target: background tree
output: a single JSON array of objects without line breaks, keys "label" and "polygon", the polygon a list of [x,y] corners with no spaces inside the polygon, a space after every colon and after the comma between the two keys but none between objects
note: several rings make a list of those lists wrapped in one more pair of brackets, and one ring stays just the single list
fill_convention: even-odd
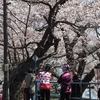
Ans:
[{"label": "background tree", "polygon": [[[32,59],[32,57],[36,54],[38,57],[37,67],[41,67],[38,65],[45,62],[49,59],[53,60],[52,59],[56,60],[56,62],[60,64],[68,62],[71,67],[75,67],[78,69],[81,76],[85,76],[82,79],[83,82],[89,82],[93,79],[94,75],[94,71],[93,70],[97,63],[99,63],[100,56],[99,55],[99,49],[100,45],[99,38],[99,7],[100,1],[98,0],[87,1],[83,0],[84,1],[76,0],[69,1],[63,0],[45,0],[39,1],[41,0],[35,1],[37,0],[29,1],[22,1],[18,0],[16,1],[11,1],[11,5],[8,6],[8,30],[9,46],[8,44],[9,49],[8,51],[10,68],[10,84],[11,100],[16,100],[20,98],[17,98],[19,91],[18,91],[24,78],[25,74],[25,73],[29,67],[33,68],[34,63]],[[3,38],[0,38],[1,50],[2,51],[3,50],[2,45],[3,47]],[[1,24],[1,37],[3,37],[2,26]],[[83,85],[83,92],[87,86]],[[52,72],[54,76],[58,77],[58,75]],[[54,67],[58,66],[55,63]],[[2,16],[0,22],[2,23]],[[4,59],[1,59],[1,63],[2,61]],[[2,5],[1,8],[2,10]]]}]

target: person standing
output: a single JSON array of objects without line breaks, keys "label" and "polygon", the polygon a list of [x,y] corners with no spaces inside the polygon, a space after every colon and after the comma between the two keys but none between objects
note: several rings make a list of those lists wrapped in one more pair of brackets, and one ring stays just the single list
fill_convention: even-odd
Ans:
[{"label": "person standing", "polygon": [[31,97],[31,100],[34,100],[34,96],[33,98],[35,91],[35,75],[33,73],[32,69],[30,68],[29,67],[27,75],[25,77],[25,81],[26,85],[25,88],[28,89],[30,88],[30,90],[25,93],[26,97],[26,100],[30,100]]},{"label": "person standing", "polygon": [[37,88],[38,100],[40,100],[40,88],[39,90],[40,83],[40,79],[38,75],[38,73],[42,71],[42,69],[38,69],[38,72],[36,76],[36,82]]},{"label": "person standing", "polygon": [[100,88],[98,88],[97,95],[99,99],[100,100]]},{"label": "person standing", "polygon": [[65,64],[61,66],[63,71],[63,75],[62,73],[58,79],[58,83],[61,84],[60,96],[60,100],[65,100],[63,99],[70,100],[71,88],[71,77],[69,69],[70,69],[68,64]]},{"label": "person standing", "polygon": [[0,92],[0,100],[2,100],[2,94]]},{"label": "person standing", "polygon": [[49,64],[47,64],[44,66],[44,68],[45,66],[44,71],[39,72],[37,75],[38,78],[39,76],[40,82],[39,86],[40,92],[40,99],[43,100],[44,100],[46,96],[46,100],[50,100],[50,81],[52,77],[52,74],[48,71],[50,71],[51,65]]},{"label": "person standing", "polygon": [[[74,97],[79,98],[74,100],[78,100],[81,96],[81,84],[75,84],[73,83],[72,86],[72,90],[71,97]],[[75,82],[80,82],[81,81],[80,76],[77,71],[78,70],[72,69],[72,72],[73,76],[72,81]]]},{"label": "person standing", "polygon": [[23,80],[21,88],[22,90],[23,100],[26,100],[26,95],[25,97],[24,89],[26,85],[26,84],[25,80]]}]

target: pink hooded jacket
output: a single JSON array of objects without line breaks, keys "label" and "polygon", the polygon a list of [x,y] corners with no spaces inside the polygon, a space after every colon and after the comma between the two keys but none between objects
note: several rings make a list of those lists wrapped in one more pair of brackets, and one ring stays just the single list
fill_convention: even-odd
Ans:
[{"label": "pink hooded jacket", "polygon": [[72,89],[71,88],[71,76],[69,72],[70,71],[66,71],[59,77],[58,82],[59,83],[61,84],[61,92],[66,93],[71,93]]}]

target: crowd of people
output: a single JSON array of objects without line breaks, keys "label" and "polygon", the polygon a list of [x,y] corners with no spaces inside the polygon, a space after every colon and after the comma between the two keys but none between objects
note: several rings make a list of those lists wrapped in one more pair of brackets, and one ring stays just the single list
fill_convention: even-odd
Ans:
[{"label": "crowd of people", "polygon": [[[52,66],[50,64],[46,64],[45,66],[44,64],[44,70],[40,71],[38,71],[37,75],[33,74],[33,73],[32,69],[29,69],[28,72],[25,77],[24,84],[25,82],[25,87],[23,92],[24,100],[34,100],[35,92],[35,88],[36,90],[35,85],[37,83],[34,83],[38,80],[40,82],[36,82],[38,83],[38,93],[36,94],[40,94],[38,96],[38,100],[50,100],[50,89],[51,85],[50,82],[52,79],[52,72],[51,74],[50,70]],[[77,74],[77,70],[73,69],[71,70],[69,65],[68,64],[65,64],[61,65],[61,67],[63,72],[59,77],[57,81],[59,85],[60,83],[61,88],[60,91],[60,100],[78,100],[81,96],[81,88],[80,84],[70,84],[73,82],[80,82],[80,77],[78,73]],[[71,97],[77,97],[76,99],[74,98],[74,99]],[[71,74],[72,71],[73,77]]]}]

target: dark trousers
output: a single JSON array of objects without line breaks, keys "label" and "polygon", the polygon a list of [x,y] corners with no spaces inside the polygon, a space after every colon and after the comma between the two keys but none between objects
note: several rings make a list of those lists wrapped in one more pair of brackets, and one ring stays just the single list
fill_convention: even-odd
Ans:
[{"label": "dark trousers", "polygon": [[61,92],[60,95],[60,100],[70,100],[70,93],[65,93]]},{"label": "dark trousers", "polygon": [[46,98],[46,100],[50,100],[50,90],[40,90],[40,100],[45,100],[45,96]]},{"label": "dark trousers", "polygon": [[26,93],[26,100],[30,100],[31,97],[31,100],[34,100],[33,95],[33,94]]},{"label": "dark trousers", "polygon": [[40,100],[40,91],[38,91],[38,100]]}]

